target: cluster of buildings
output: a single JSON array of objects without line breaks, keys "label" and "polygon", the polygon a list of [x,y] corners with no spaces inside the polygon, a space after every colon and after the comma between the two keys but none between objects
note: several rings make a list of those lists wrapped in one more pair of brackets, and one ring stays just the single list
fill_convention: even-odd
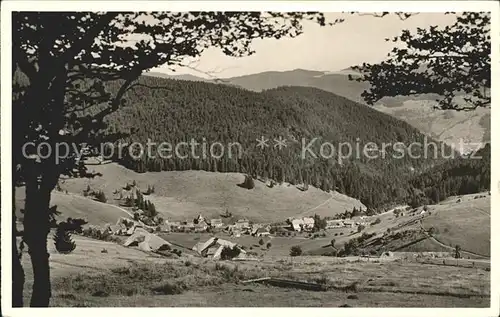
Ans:
[{"label": "cluster of buildings", "polygon": [[368,225],[369,223],[369,217],[367,216],[357,216],[350,219],[342,219],[326,220],[326,229],[343,228],[352,228],[356,227],[360,225]]},{"label": "cluster of buildings", "polygon": [[198,215],[193,221],[171,221],[167,220],[165,221],[166,231],[177,231],[198,232],[206,232],[210,228],[222,228],[223,224],[221,219],[205,219],[202,215]]},{"label": "cluster of buildings", "polygon": [[312,231],[314,227],[315,222],[314,218],[310,217],[304,217],[298,219],[290,218],[289,217],[288,222],[291,226],[291,230],[298,232],[307,231]]},{"label": "cluster of buildings", "polygon": [[217,229],[225,231],[235,236],[239,236],[245,234],[257,236],[264,236],[269,235],[270,226],[262,224],[253,224],[247,219],[243,218],[238,220],[232,224],[224,224],[221,218],[207,219],[200,215],[199,215],[192,221],[165,221],[166,231],[198,232],[205,232],[210,229]]},{"label": "cluster of buildings", "polygon": [[[249,235],[261,237],[270,235],[271,227],[269,224],[259,224],[251,223],[247,218],[242,218],[231,224],[224,223],[221,218],[205,219],[202,215],[198,215],[193,221],[172,221],[166,220],[164,225],[162,225],[162,231],[193,232],[205,232],[209,230],[219,230],[224,231],[234,236]],[[326,229],[347,228],[354,228],[360,225],[368,225],[370,216],[357,216],[350,219],[332,219],[326,220]],[[309,232],[314,230],[315,221],[313,217],[304,217],[300,218],[290,218],[286,221],[290,226],[288,230],[299,232]]]},{"label": "cluster of buildings", "polygon": [[[326,225],[325,229],[348,228],[352,228],[356,227],[360,225],[366,225],[369,223],[368,220],[369,217],[365,216],[358,216],[351,219],[334,219],[326,220]],[[315,223],[314,218],[310,217],[304,217],[302,218],[289,218],[288,222],[290,225],[290,229],[297,232],[308,232],[313,230]]]}]

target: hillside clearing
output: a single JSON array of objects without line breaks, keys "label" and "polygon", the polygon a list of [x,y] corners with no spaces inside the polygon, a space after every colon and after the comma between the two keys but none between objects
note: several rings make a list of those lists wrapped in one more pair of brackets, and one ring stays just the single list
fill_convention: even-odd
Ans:
[{"label": "hillside clearing", "polygon": [[355,208],[366,208],[359,201],[337,192],[328,193],[310,186],[308,191],[301,191],[294,186],[285,184],[271,188],[259,181],[255,181],[255,188],[250,190],[236,186],[244,181],[244,175],[239,173],[216,173],[201,171],[181,171],[137,173],[112,162],[111,164],[89,166],[90,169],[103,175],[90,180],[86,179],[66,179],[60,187],[73,193],[81,194],[88,184],[93,190],[101,190],[105,192],[108,202],[117,204],[115,191],[121,191],[126,184],[135,181],[140,189],[146,190],[149,185],[155,187],[155,193],[145,197],[155,204],[156,208],[164,219],[180,220],[191,219],[202,213],[205,217],[217,217],[227,209],[234,215],[261,222],[282,221],[290,217],[318,214],[322,216],[331,216]]},{"label": "hillside clearing", "polygon": [[431,227],[438,229],[435,238],[440,242],[453,247],[457,245],[461,246],[462,250],[469,251],[485,256],[490,256],[490,234],[491,220],[489,215],[490,209],[490,196],[486,197],[458,202],[449,202],[432,206],[433,214],[423,220],[423,227],[427,229]]}]

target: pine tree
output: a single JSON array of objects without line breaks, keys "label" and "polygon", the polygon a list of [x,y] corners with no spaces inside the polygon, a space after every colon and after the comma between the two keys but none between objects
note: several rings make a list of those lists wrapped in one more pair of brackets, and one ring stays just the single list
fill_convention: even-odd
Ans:
[{"label": "pine tree", "polygon": [[76,246],[75,242],[72,240],[70,232],[67,230],[62,226],[58,226],[53,238],[56,250],[60,253],[64,254],[68,254],[75,250]]}]

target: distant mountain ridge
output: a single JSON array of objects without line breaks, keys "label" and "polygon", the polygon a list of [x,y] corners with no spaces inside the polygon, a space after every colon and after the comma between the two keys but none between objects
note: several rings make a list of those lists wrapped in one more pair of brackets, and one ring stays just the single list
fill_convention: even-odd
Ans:
[{"label": "distant mountain ridge", "polygon": [[[463,152],[469,152],[475,149],[474,143],[483,143],[491,141],[490,128],[491,113],[490,109],[479,109],[469,112],[459,112],[451,110],[434,110],[436,96],[430,95],[421,95],[419,96],[400,96],[393,98],[385,98],[372,108],[407,122],[429,136],[445,142],[460,151],[459,144],[461,140],[469,145],[464,147]],[[217,80],[207,79],[191,75],[169,75],[151,72],[144,75],[172,79],[207,82],[215,82],[233,85],[257,92],[282,86],[301,86],[318,88],[363,104],[365,103],[360,94],[370,86],[366,82],[348,81],[348,74],[354,75],[358,72],[348,68],[338,71],[331,72],[325,71],[315,71],[300,69],[288,71],[271,71]]]}]

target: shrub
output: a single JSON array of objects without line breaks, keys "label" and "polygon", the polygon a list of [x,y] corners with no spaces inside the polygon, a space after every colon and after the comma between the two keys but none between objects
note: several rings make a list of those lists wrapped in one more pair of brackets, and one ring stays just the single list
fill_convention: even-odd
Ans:
[{"label": "shrub", "polygon": [[89,185],[87,185],[87,187],[83,192],[83,196],[86,197],[90,195],[91,193],[91,189]]},{"label": "shrub", "polygon": [[342,232],[339,233],[340,237],[341,236],[345,234]]},{"label": "shrub", "polygon": [[272,245],[270,242],[266,244],[266,248],[269,249],[270,249]]},{"label": "shrub", "polygon": [[261,238],[258,242],[260,246],[264,245],[264,243],[265,243],[263,239]]},{"label": "shrub", "polygon": [[131,190],[132,186],[128,183],[127,182],[126,186],[123,187],[123,189],[128,191]]},{"label": "shrub", "polygon": [[249,190],[254,188],[255,186],[255,184],[253,178],[249,175],[245,175],[245,179],[243,183],[237,185],[243,188],[245,188]]},{"label": "shrub", "polygon": [[302,250],[300,246],[292,246],[290,250],[290,256],[298,256],[302,255]]},{"label": "shrub", "polygon": [[169,295],[181,294],[182,293],[184,289],[184,285],[179,284],[175,284],[171,282],[165,282],[165,283],[154,285],[151,289],[154,293],[158,294]]},{"label": "shrub", "polygon": [[237,246],[231,247],[226,246],[222,249],[221,254],[221,260],[229,260],[239,255],[241,251],[240,250]]},{"label": "shrub", "polygon": [[376,220],[371,223],[371,225],[375,225],[381,223],[381,222],[380,218],[377,218]]},{"label": "shrub", "polygon": [[142,194],[147,195],[149,195],[155,192],[154,186],[152,186],[148,185],[147,191]]},{"label": "shrub", "polygon": [[56,250],[60,253],[64,254],[68,254],[72,252],[76,247],[76,243],[72,240],[70,232],[64,229],[65,228],[58,227],[55,234],[54,235],[53,239],[55,246]]},{"label": "shrub", "polygon": [[365,229],[365,226],[363,225],[359,225],[357,229],[358,234],[359,233]]},{"label": "shrub", "polygon": [[100,202],[106,203],[107,201],[107,199],[103,191],[99,190],[101,191],[98,191],[98,192],[94,194],[95,199]]}]

